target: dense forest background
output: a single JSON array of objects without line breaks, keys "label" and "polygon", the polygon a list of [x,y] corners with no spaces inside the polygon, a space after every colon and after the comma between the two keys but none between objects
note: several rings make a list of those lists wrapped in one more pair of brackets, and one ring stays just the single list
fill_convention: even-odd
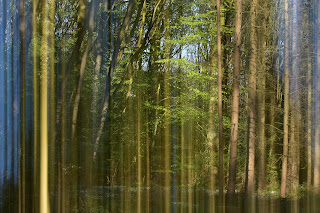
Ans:
[{"label": "dense forest background", "polygon": [[[5,212],[119,212],[280,212],[284,208],[268,201],[291,203],[285,211],[296,212],[318,212],[317,195],[320,191],[320,32],[320,0],[162,0],[0,0],[0,210]],[[301,205],[301,199],[307,202]]]}]

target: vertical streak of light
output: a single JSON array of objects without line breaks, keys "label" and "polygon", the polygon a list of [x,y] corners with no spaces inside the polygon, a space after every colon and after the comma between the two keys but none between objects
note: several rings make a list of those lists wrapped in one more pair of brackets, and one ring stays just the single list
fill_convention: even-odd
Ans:
[{"label": "vertical streak of light", "polygon": [[41,64],[40,87],[40,124],[41,128],[40,137],[40,143],[41,141],[40,148],[41,152],[40,153],[40,213],[50,213],[49,204],[48,179],[48,76],[47,78],[48,72],[48,12],[48,1],[45,1],[43,4],[42,30],[40,64]]},{"label": "vertical streak of light", "polygon": [[37,58],[37,25],[36,10],[37,12],[37,1],[35,0],[31,3],[33,3],[32,8],[33,10],[32,15],[33,31],[32,35],[33,47],[33,53],[32,51],[33,57],[33,194],[34,198],[33,201],[33,212],[38,212],[36,195],[38,190],[37,184],[38,182],[37,175],[38,177],[38,162],[37,158],[38,154],[38,112],[38,79],[37,74],[38,76],[37,63],[38,63]]},{"label": "vertical streak of light", "polygon": [[[49,9],[48,32],[49,30],[48,37],[49,46],[48,44],[49,58],[50,83],[49,87],[50,89],[50,96],[49,94],[50,99],[49,104],[50,102],[50,117],[49,121],[50,123],[49,128],[50,126],[49,135],[49,149],[50,147],[49,154],[49,163],[50,171],[49,169],[50,176],[48,181],[50,182],[52,187],[49,189],[53,192],[56,193],[55,188],[55,163],[56,159],[55,156],[56,128],[55,116],[56,112],[55,110],[56,106],[56,101],[55,103],[56,98],[55,75],[55,51],[54,38],[55,10],[55,1],[53,0],[49,0]],[[55,202],[54,202],[54,206],[56,206]]]}]

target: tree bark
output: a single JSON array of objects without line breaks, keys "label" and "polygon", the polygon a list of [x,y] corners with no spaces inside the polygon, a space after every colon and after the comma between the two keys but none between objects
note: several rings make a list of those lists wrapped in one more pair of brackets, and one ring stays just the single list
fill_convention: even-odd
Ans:
[{"label": "tree bark", "polygon": [[[292,85],[293,94],[292,101],[293,105],[292,110],[292,116],[293,116],[291,124],[292,130],[290,135],[293,141],[290,145],[292,149],[292,188],[293,196],[296,197],[298,196],[299,188],[299,182],[300,160],[300,119],[301,121],[300,102],[299,79],[300,75],[299,70],[299,63],[298,65],[299,58],[298,41],[299,43],[298,34],[298,0],[293,0],[293,7],[292,44],[292,78],[293,76]],[[298,204],[297,202],[294,203]]]},{"label": "tree bark", "polygon": [[[213,82],[212,79],[209,83],[209,93],[210,97],[209,104],[209,114],[208,123],[207,144],[207,148],[209,152],[209,159],[210,157],[209,166],[209,188],[210,192],[209,199],[209,206],[208,210],[213,213],[215,210],[214,204],[215,204],[214,194],[213,194],[215,187],[216,172],[217,172],[216,164],[214,154],[216,150],[215,148],[217,145],[216,134],[214,126],[214,118],[215,106],[216,104],[214,100],[214,89]],[[210,47],[211,60],[211,64],[215,64],[215,58],[214,51],[213,47]],[[214,77],[214,73],[213,67],[211,67],[210,72],[210,77]]]},{"label": "tree bark", "polygon": [[316,118],[315,141],[315,145],[314,166],[314,188],[316,193],[320,193],[320,114],[319,116],[320,108],[320,101],[319,103],[320,97],[320,50],[319,52],[320,44],[320,5],[320,0],[318,0],[318,11],[317,32],[317,84],[316,99],[315,114]]},{"label": "tree bark", "polygon": [[220,0],[217,0],[216,5],[217,3],[217,37],[218,57],[218,106],[219,126],[219,193],[220,203],[223,203],[224,185],[224,168],[223,155],[224,150],[223,131],[223,124],[222,103],[222,81],[223,77],[222,66],[222,62],[221,55],[222,57],[221,42],[221,27],[220,6]]},{"label": "tree bark", "polygon": [[[165,212],[170,212],[171,210],[170,188],[171,178],[170,172],[171,170],[171,133],[170,128],[171,130],[170,120],[171,112],[170,107],[171,97],[170,80],[171,76],[170,61],[170,45],[167,41],[164,45],[164,58],[169,61],[165,64],[164,77],[164,105],[165,109],[164,116],[164,174],[165,198],[164,202],[165,206]],[[170,34],[169,9],[167,9],[165,17],[165,39],[170,39]]]},{"label": "tree bark", "polygon": [[[258,164],[259,166],[258,185],[258,189],[261,193],[265,189],[266,183],[266,176],[267,178],[266,171],[266,148],[265,125],[265,110],[266,106],[265,101],[266,92],[265,89],[267,68],[266,61],[266,19],[267,18],[263,17],[261,35],[261,45],[262,49],[260,53],[261,63],[261,67],[260,72],[256,73],[258,74],[257,82],[258,80],[257,88],[258,92],[257,103],[258,107],[257,108],[258,112],[257,113],[257,124],[258,132],[259,152]],[[271,137],[275,137],[272,134]],[[270,118],[273,119],[275,118]]]},{"label": "tree bark", "polygon": [[236,0],[236,7],[235,28],[235,32],[234,55],[234,62],[233,79],[232,106],[231,129],[230,151],[229,174],[228,189],[227,194],[231,195],[235,194],[236,176],[237,153],[238,131],[239,106],[239,93],[240,63],[241,51],[240,53],[241,37],[241,32],[242,10],[242,0]]},{"label": "tree bark", "polygon": [[250,17],[251,15],[251,32],[250,36],[251,46],[251,53],[249,65],[249,101],[248,105],[249,117],[249,122],[248,129],[249,127],[248,148],[248,162],[247,171],[248,179],[247,183],[246,192],[250,194],[254,193],[254,181],[255,159],[255,147],[256,129],[255,125],[256,125],[256,78],[257,63],[256,61],[257,55],[257,44],[256,21],[256,12],[257,0],[253,0],[251,4]]},{"label": "tree bark", "polygon": [[289,55],[289,4],[288,0],[285,0],[285,54],[284,58],[285,62],[284,79],[284,107],[283,134],[284,132],[283,141],[283,145],[282,168],[280,196],[283,198],[286,197],[287,176],[288,158],[288,150],[289,134],[288,130],[289,110],[289,60],[290,62]]},{"label": "tree bark", "polygon": [[308,106],[307,113],[307,189],[310,190],[311,190],[312,168],[312,144],[311,136],[312,132],[311,119],[312,97],[312,74],[311,55],[310,50],[309,48],[308,59],[308,97],[307,102]]}]

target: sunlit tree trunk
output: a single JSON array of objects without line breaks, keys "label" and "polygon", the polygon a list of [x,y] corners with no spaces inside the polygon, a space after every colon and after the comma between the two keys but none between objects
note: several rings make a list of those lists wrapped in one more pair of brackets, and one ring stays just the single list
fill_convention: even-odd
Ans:
[{"label": "sunlit tree trunk", "polygon": [[242,10],[242,0],[236,0],[236,6],[235,29],[234,53],[233,85],[232,100],[232,106],[231,129],[230,152],[229,172],[228,189],[227,193],[231,195],[235,194],[236,177],[237,155],[238,130],[239,106],[239,91],[240,69],[240,62],[241,54],[240,56],[241,34]]},{"label": "sunlit tree trunk", "polygon": [[319,103],[320,97],[320,47],[320,5],[320,0],[318,0],[318,11],[317,32],[317,76],[317,83],[316,100],[315,120],[316,124],[315,133],[315,143],[314,168],[314,188],[316,193],[320,193],[320,113],[320,101]]},{"label": "sunlit tree trunk", "polygon": [[38,109],[39,101],[39,96],[38,92],[39,88],[38,83],[38,65],[37,67],[38,62],[37,58],[38,56],[37,52],[38,48],[38,44],[37,40],[38,36],[37,27],[37,1],[33,1],[33,7],[32,5],[33,12],[32,16],[33,24],[33,197],[34,195],[33,204],[33,210],[32,208],[33,213],[38,212],[38,201],[40,201],[36,198],[36,194],[38,194],[38,153],[39,137],[38,132],[39,134],[38,127],[39,129],[38,120],[39,107]]},{"label": "sunlit tree trunk", "polygon": [[[215,106],[216,108],[216,102],[214,96],[214,90],[217,88],[214,88],[214,82],[211,80],[209,83],[209,109],[208,124],[207,143],[207,147],[209,154],[209,188],[210,192],[208,199],[209,206],[208,209],[211,213],[215,211],[215,197],[214,193],[216,181],[216,174],[217,172],[215,154],[217,145],[217,140],[215,128],[214,123],[214,114],[216,111]],[[215,53],[213,46],[211,46],[210,49],[210,63],[213,66],[217,65]],[[214,76],[214,68],[210,67],[209,75],[212,79]],[[199,52],[201,51],[199,47]]]},{"label": "sunlit tree trunk", "polygon": [[[301,116],[300,108],[299,73],[299,66],[298,61],[299,57],[298,46],[299,39],[298,38],[298,0],[293,0],[293,8],[292,45],[292,72],[293,72],[292,76],[293,78],[292,83],[293,95],[292,100],[293,104],[292,111],[291,134],[290,136],[292,140],[290,147],[292,150],[292,191],[294,196],[297,197],[299,189],[300,153],[300,122]],[[296,205],[299,203],[295,201]]]},{"label": "sunlit tree trunk", "polygon": [[284,61],[285,59],[284,81],[284,107],[283,134],[284,132],[283,141],[283,155],[282,164],[281,187],[280,196],[285,198],[286,194],[287,178],[288,156],[288,150],[289,134],[288,130],[289,118],[289,4],[288,0],[285,0],[285,52]]},{"label": "sunlit tree trunk", "polygon": [[[50,83],[49,88],[50,93],[49,98],[49,104],[50,102],[49,109],[50,115],[49,122],[50,120],[49,127],[49,145],[48,143],[49,151],[49,173],[50,175],[48,180],[50,184],[49,192],[56,194],[56,184],[55,180],[56,164],[56,155],[55,157],[56,149],[55,145],[56,141],[56,123],[55,119],[56,113],[55,108],[56,110],[56,88],[55,73],[56,75],[55,68],[55,32],[54,28],[55,24],[55,1],[50,2],[49,13],[48,27],[49,35],[48,43],[49,42],[48,48],[49,54],[48,53],[49,59]],[[49,202],[54,205],[52,205],[54,211],[56,211],[56,203],[55,196],[52,196]]]},{"label": "sunlit tree trunk", "polygon": [[247,174],[248,178],[247,185],[246,189],[247,193],[252,194],[254,191],[254,182],[255,160],[255,147],[256,129],[255,124],[256,126],[256,82],[257,60],[256,62],[257,54],[257,44],[256,21],[256,12],[257,0],[253,0],[251,3],[250,15],[251,17],[251,32],[250,36],[251,48],[251,52],[249,66],[249,101],[248,105],[249,117],[249,125],[248,150],[248,159]]},{"label": "sunlit tree trunk", "polygon": [[46,213],[50,212],[49,197],[48,174],[48,112],[48,53],[49,19],[48,20],[49,9],[51,9],[51,4],[55,4],[52,0],[48,0],[43,3],[42,14],[42,33],[40,55],[40,108],[40,124],[41,128],[40,135],[40,212]]}]

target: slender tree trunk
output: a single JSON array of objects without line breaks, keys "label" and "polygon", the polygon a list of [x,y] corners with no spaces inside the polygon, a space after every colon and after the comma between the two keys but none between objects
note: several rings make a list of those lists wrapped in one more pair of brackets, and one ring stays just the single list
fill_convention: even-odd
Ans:
[{"label": "slender tree trunk", "polygon": [[188,191],[187,189],[188,195],[188,213],[192,213],[193,211],[194,190],[194,170],[192,166],[194,162],[194,142],[193,144],[194,137],[193,130],[194,124],[194,120],[192,119],[190,119],[187,124],[186,127],[188,137],[187,141],[188,154],[187,152],[188,158],[187,160],[188,164]]},{"label": "slender tree trunk", "polygon": [[275,118],[277,117],[276,110],[277,105],[276,104],[276,88],[272,88],[273,95],[270,98],[270,121],[269,136],[270,146],[268,158],[268,187],[274,190],[279,188],[277,164],[276,155],[276,143],[275,143],[277,138],[276,127],[275,128],[276,123],[276,119]]},{"label": "slender tree trunk", "polygon": [[292,109],[292,113],[293,119],[291,123],[292,130],[291,135],[293,141],[290,145],[292,150],[292,191],[294,196],[297,197],[299,189],[300,153],[300,122],[301,118],[300,107],[299,74],[299,66],[298,61],[299,57],[298,42],[299,41],[298,36],[298,0],[293,0],[293,8],[292,45],[292,74],[293,78],[292,83],[293,94],[292,101],[293,105]]},{"label": "slender tree trunk", "polygon": [[308,106],[307,113],[307,156],[307,186],[308,190],[311,190],[312,169],[312,144],[311,137],[312,131],[311,133],[312,128],[311,123],[311,119],[312,91],[312,71],[311,58],[311,54],[309,51],[308,56],[308,97],[307,102]]},{"label": "slender tree trunk", "polygon": [[[258,74],[258,82],[257,86],[258,94],[257,100],[258,104],[257,111],[258,109],[257,116],[258,120],[257,121],[258,134],[259,148],[259,154],[258,163],[259,167],[258,184],[258,189],[261,193],[264,189],[265,191],[266,181],[266,154],[267,156],[266,149],[265,124],[265,116],[266,118],[265,112],[266,106],[265,102],[266,76],[267,71],[266,60],[266,19],[264,16],[262,21],[261,42],[261,48],[262,46],[261,55],[261,68]],[[272,134],[271,137],[275,137]],[[273,119],[275,118],[270,118]]]},{"label": "slender tree trunk", "polygon": [[19,0],[19,28],[21,45],[20,54],[21,58],[22,90],[22,98],[21,96],[22,102],[22,110],[21,133],[21,139],[20,152],[21,150],[20,159],[20,173],[19,177],[20,181],[19,185],[20,197],[19,202],[21,202],[19,207],[22,209],[19,212],[25,213],[26,209],[26,176],[25,178],[26,172],[26,131],[25,133],[26,127],[26,110],[25,112],[26,106],[26,70],[26,54],[25,31],[25,4],[24,0]]},{"label": "slender tree trunk", "polygon": [[284,198],[286,195],[287,178],[288,156],[288,150],[289,134],[288,130],[289,112],[289,4],[288,0],[285,0],[285,54],[284,58],[285,62],[284,79],[284,109],[283,134],[284,132],[283,141],[283,155],[282,164],[281,187],[280,196]]},{"label": "slender tree trunk", "polygon": [[[137,180],[138,184],[137,201],[137,212],[141,212],[141,188],[142,180],[141,175],[142,177],[141,158],[141,90],[139,86],[138,90],[137,103],[137,136],[138,134],[137,143],[138,141],[137,148]],[[143,32],[143,31],[147,9],[146,0],[144,0],[143,5],[142,13],[142,17],[138,41],[136,46],[140,49]],[[138,86],[140,83],[140,73],[142,68],[141,63],[142,65],[142,56],[139,60],[137,70],[138,68]]]},{"label": "slender tree trunk", "polygon": [[[66,91],[62,91],[61,104],[61,132],[60,153],[60,165],[61,185],[60,184],[61,192],[60,200],[61,206],[61,213],[63,213],[67,212],[67,206],[66,201],[67,197],[66,190],[65,170],[66,172],[65,158],[66,152],[65,154],[66,138]],[[62,43],[62,69],[61,67],[62,73],[62,84],[64,84],[66,80],[66,67],[64,57],[65,59],[65,38],[63,34]]]},{"label": "slender tree trunk", "polygon": [[[146,213],[149,213],[150,211],[150,195],[151,197],[150,190],[150,154],[150,149],[149,142],[150,144],[149,133],[149,111],[147,107],[146,108],[146,158],[146,195]],[[147,98],[149,95],[150,94],[147,94]]]},{"label": "slender tree trunk", "polygon": [[[96,137],[97,121],[97,110],[98,96],[99,74],[102,66],[103,56],[103,47],[104,43],[102,40],[106,37],[103,33],[103,25],[107,20],[104,19],[106,17],[102,14],[98,16],[95,21],[99,22],[97,32],[98,36],[97,37],[97,55],[96,55],[94,71],[93,78],[93,88],[92,92],[93,94],[93,98],[91,106],[92,117],[93,119],[92,125],[93,131],[92,136],[93,144],[94,142]],[[102,19],[101,21],[98,20]]]},{"label": "slender tree trunk", "polygon": [[7,25],[7,12],[6,10],[7,6],[7,2],[8,1],[4,0],[2,2],[2,12],[3,10],[2,16],[0,33],[1,33],[0,37],[1,41],[0,40],[1,50],[1,54],[3,54],[3,62],[1,63],[2,67],[3,79],[1,79],[2,83],[1,87],[3,87],[3,110],[3,123],[3,127],[1,127],[1,132],[3,129],[3,134],[4,142],[3,140],[4,145],[3,156],[3,167],[3,182],[0,184],[4,184],[7,183],[8,175],[8,140],[8,110],[7,93],[8,95],[7,89],[8,91],[7,84],[7,76],[8,76],[6,63],[7,61],[7,48],[6,39],[7,35],[6,31]]},{"label": "slender tree trunk", "polygon": [[216,5],[217,3],[217,36],[218,56],[218,106],[219,126],[219,197],[220,201],[218,202],[222,203],[222,207],[224,204],[223,205],[224,183],[224,166],[223,155],[224,150],[223,131],[223,124],[222,103],[222,82],[223,76],[222,67],[222,63],[221,55],[222,57],[221,42],[221,27],[220,6],[220,0],[217,0]]},{"label": "slender tree trunk", "polygon": [[320,32],[320,5],[320,0],[318,0],[318,11],[317,32],[317,81],[316,102],[316,108],[315,112],[316,119],[315,117],[316,122],[315,135],[315,146],[314,165],[314,188],[316,193],[320,193],[320,114],[319,116],[320,110],[320,60]]},{"label": "slender tree trunk", "polygon": [[[208,92],[210,96],[209,105],[209,112],[208,123],[207,144],[207,148],[209,152],[209,188],[210,192],[208,200],[209,205],[208,209],[211,213],[215,211],[215,195],[214,195],[216,175],[217,171],[215,158],[214,154],[216,150],[217,145],[217,141],[216,132],[214,126],[214,114],[216,110],[215,108],[216,104],[214,98],[214,82],[211,80],[209,83],[209,92]],[[211,46],[210,49],[210,63],[213,65],[217,64],[216,60],[215,53],[213,46]],[[213,78],[214,76],[214,69],[212,66],[210,70],[209,76]],[[198,52],[201,51],[199,47]]]},{"label": "slender tree trunk", "polygon": [[33,213],[38,212],[38,199],[36,198],[36,194],[38,194],[38,160],[38,146],[39,142],[38,127],[38,117],[39,109],[38,107],[39,103],[38,96],[39,98],[38,89],[38,65],[37,67],[38,62],[37,58],[38,56],[37,52],[38,48],[37,37],[38,39],[37,24],[37,1],[33,1],[33,6],[32,4],[33,10],[32,18],[33,20],[33,39],[33,52],[33,138],[34,136],[33,143],[33,197],[34,195],[33,204]]},{"label": "slender tree trunk", "polygon": [[[141,196],[141,190],[142,180],[141,175],[142,177],[141,158],[141,93],[140,88],[138,88],[137,101],[137,212],[141,212],[141,201],[142,203]],[[138,83],[140,83],[140,79],[139,78]],[[141,68],[140,66],[139,69]]]},{"label": "slender tree trunk", "polygon": [[[49,21],[48,25],[49,35],[48,33],[49,38],[48,43],[49,41],[49,64],[50,78],[50,82],[49,89],[50,87],[49,104],[50,116],[49,123],[50,121],[49,128],[50,126],[49,133],[49,170],[50,174],[49,179],[50,187],[49,192],[56,194],[56,184],[55,180],[56,164],[56,160],[55,156],[56,150],[55,146],[56,140],[56,123],[55,119],[56,113],[55,108],[56,110],[56,96],[55,73],[56,75],[55,68],[55,40],[54,42],[55,37],[54,33],[55,33],[54,29],[55,21],[55,4],[56,4],[53,0],[50,4],[49,13]],[[55,196],[51,196],[51,202],[53,207],[53,211],[57,211],[56,210]]]},{"label": "slender tree trunk", "polygon": [[[181,203],[186,203],[187,201],[187,192],[186,194],[187,179],[186,172],[187,174],[186,167],[186,160],[187,162],[186,155],[186,145],[185,130],[184,117],[185,116],[181,115],[181,140],[181,178],[180,182],[181,186],[181,193],[180,197]],[[184,209],[183,204],[181,207],[181,213],[185,212]]]},{"label": "slender tree trunk", "polygon": [[[164,106],[166,110],[165,112],[164,119],[164,167],[165,175],[164,179],[165,191],[165,196],[164,200],[165,206],[165,212],[170,212],[171,208],[170,189],[171,177],[170,173],[171,169],[171,142],[170,137],[171,139],[170,122],[171,111],[170,108],[170,96],[171,92],[170,85],[171,72],[170,67],[170,62],[168,61],[165,66],[164,81]],[[168,8],[166,12],[165,23],[166,28],[165,31],[165,37],[166,39],[170,39],[170,35],[169,14],[169,10]],[[170,46],[167,41],[165,44],[165,53],[164,58],[169,60],[170,58]]]},{"label": "slender tree trunk", "polygon": [[[67,88],[68,76],[73,67],[73,65],[78,59],[81,48],[82,43],[86,32],[86,26],[85,28],[86,22],[86,16],[87,18],[86,8],[83,0],[79,0],[79,9],[77,21],[77,39],[70,57],[66,65],[66,78],[65,80],[61,82],[60,91],[57,102],[56,127],[57,133],[60,133],[60,116],[61,118],[60,112],[63,110],[60,110],[62,106],[61,107],[62,101],[62,97],[65,92]],[[73,92],[70,99],[70,104],[73,99]],[[65,7],[65,0],[63,0],[64,5]],[[56,138],[59,138],[59,135],[57,135]],[[37,1],[32,1],[35,2]]]},{"label": "slender tree trunk", "polygon": [[97,132],[97,136],[95,141],[93,159],[94,157],[95,160],[97,151],[96,149],[98,146],[103,130],[104,125],[109,107],[110,93],[110,87],[113,76],[113,73],[117,64],[118,64],[118,59],[121,43],[123,40],[125,35],[125,31],[129,25],[135,7],[138,1],[134,0],[130,0],[128,4],[126,16],[125,16],[120,30],[118,36],[116,43],[115,41],[114,51],[113,51],[111,63],[108,70],[107,75],[107,79],[104,91],[104,98],[102,110],[101,114],[101,118],[99,123],[99,127]]},{"label": "slender tree trunk", "polygon": [[256,76],[257,64],[256,60],[257,56],[257,44],[256,21],[256,12],[257,0],[253,0],[251,4],[251,8],[250,12],[251,18],[251,32],[250,36],[251,46],[251,53],[249,65],[249,102],[248,106],[249,116],[249,132],[248,145],[249,147],[247,172],[248,177],[247,187],[246,189],[247,193],[252,194],[254,191],[254,181],[255,159],[255,143],[256,133],[255,129],[256,119]]},{"label": "slender tree trunk", "polygon": [[79,105],[80,101],[82,85],[83,84],[84,74],[87,62],[87,58],[89,54],[90,48],[91,50],[93,32],[94,28],[95,5],[93,2],[90,9],[89,22],[89,33],[86,47],[81,60],[79,75],[79,79],[78,81],[75,99],[74,104],[72,119],[71,136],[71,140],[73,141],[74,139],[77,121]]},{"label": "slender tree trunk", "polygon": [[[171,203],[176,203],[177,201],[177,120],[178,119],[173,116],[172,115],[171,122],[171,171]],[[177,81],[175,80],[177,76],[177,71],[173,71],[171,79],[172,96],[171,100],[172,106],[171,106],[173,114],[177,109]],[[175,205],[171,205],[171,212],[175,213],[177,209]]]},{"label": "slender tree trunk", "polygon": [[240,69],[240,60],[241,54],[240,50],[241,42],[241,33],[242,11],[242,0],[236,0],[236,6],[235,29],[235,33],[234,56],[234,64],[233,77],[232,108],[231,129],[230,152],[229,172],[228,189],[228,194],[231,195],[235,194],[236,176],[237,153],[238,131],[239,106],[239,91]]},{"label": "slender tree trunk", "polygon": [[41,48],[40,53],[41,51],[40,64],[41,68],[40,87],[40,124],[41,128],[40,137],[40,183],[40,212],[45,213],[50,213],[49,197],[48,174],[48,113],[48,102],[47,104],[48,96],[48,44],[48,40],[49,20],[48,19],[49,9],[54,2],[52,1],[47,1],[43,3],[42,14],[42,22],[43,20],[42,29]]}]

